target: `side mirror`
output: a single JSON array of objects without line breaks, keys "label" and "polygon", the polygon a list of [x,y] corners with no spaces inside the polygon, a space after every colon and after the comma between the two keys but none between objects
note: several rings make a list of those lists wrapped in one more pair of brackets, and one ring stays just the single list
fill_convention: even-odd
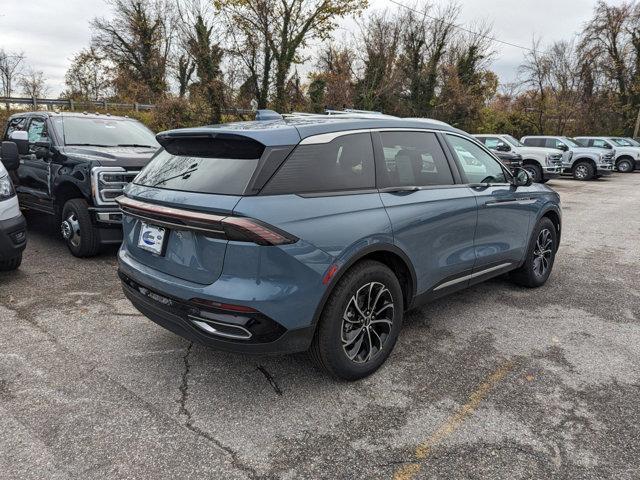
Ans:
[{"label": "side mirror", "polygon": [[16,144],[18,148],[18,153],[21,155],[25,155],[29,153],[29,148],[28,133],[23,130],[16,130],[10,134],[10,140]]},{"label": "side mirror", "polygon": [[34,147],[35,151],[34,151],[36,158],[42,159],[43,158],[51,158],[51,143],[48,139],[43,141],[39,141],[34,143]]},{"label": "side mirror", "polygon": [[17,144],[11,141],[2,141],[1,159],[2,163],[7,170],[14,170],[18,169],[19,165],[19,155],[18,148]]},{"label": "side mirror", "polygon": [[528,171],[519,167],[514,170],[514,185],[517,187],[523,186],[528,186],[532,185],[533,181],[531,176]]},{"label": "side mirror", "polygon": [[567,145],[563,144],[558,144],[556,148],[560,150],[565,152],[569,149]]},{"label": "side mirror", "polygon": [[508,145],[504,144],[500,144],[496,146],[496,150],[502,152],[509,152],[511,149]]}]

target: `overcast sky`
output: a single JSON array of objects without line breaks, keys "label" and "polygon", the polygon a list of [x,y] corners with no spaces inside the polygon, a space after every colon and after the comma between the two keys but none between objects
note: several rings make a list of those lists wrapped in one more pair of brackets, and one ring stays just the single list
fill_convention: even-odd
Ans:
[{"label": "overcast sky", "polygon": [[[91,33],[89,21],[96,16],[109,16],[104,0],[34,0],[26,1],[0,0],[0,49],[25,51],[29,65],[35,69],[44,71],[52,94],[57,96],[64,87],[64,75],[74,54],[89,44]],[[493,37],[512,43],[529,46],[534,35],[541,38],[545,45],[559,39],[571,39],[591,15],[595,0],[505,0],[458,0],[463,10],[458,23],[469,25],[481,20],[493,23]],[[517,73],[517,66],[521,63],[524,52],[517,48],[497,44],[493,68],[504,82],[513,80]],[[340,37],[348,36],[358,27],[353,20],[346,20],[336,34]],[[401,8],[385,0],[370,0],[371,9],[386,9],[393,10]],[[408,5],[414,5],[413,0],[398,0]],[[619,0],[609,0],[609,3],[618,4]],[[432,3],[446,3],[437,0]]]}]

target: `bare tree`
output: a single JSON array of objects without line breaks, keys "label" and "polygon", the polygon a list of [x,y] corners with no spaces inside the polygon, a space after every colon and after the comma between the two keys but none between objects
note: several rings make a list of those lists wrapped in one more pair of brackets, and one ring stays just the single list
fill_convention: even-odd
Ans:
[{"label": "bare tree", "polygon": [[90,47],[81,51],[73,58],[72,63],[65,76],[66,91],[61,95],[70,98],[76,98],[92,100],[108,98],[113,95],[114,91],[113,85],[114,75],[113,69],[102,55],[93,47]]},{"label": "bare tree", "polygon": [[[23,72],[25,56],[23,52],[7,52],[3,49],[0,49],[0,87],[3,97],[11,97],[17,82]],[[6,103],[6,108],[9,109],[10,105]]]},{"label": "bare tree", "polygon": [[[236,24],[245,26],[245,30],[249,29],[265,37],[266,45],[270,51],[269,62],[273,60],[275,94],[274,107],[280,111],[288,110],[287,91],[287,82],[292,66],[300,61],[298,57],[299,51],[312,39],[326,40],[336,27],[336,19],[360,11],[367,6],[369,0],[281,0],[276,2],[267,0],[216,0],[217,7],[228,11]],[[258,45],[254,45],[253,53],[256,59],[261,49]],[[268,62],[263,62],[264,67]]]},{"label": "bare tree", "polygon": [[19,78],[19,84],[24,95],[30,98],[44,98],[48,94],[50,90],[46,83],[46,80],[43,72],[30,69],[23,75]]}]

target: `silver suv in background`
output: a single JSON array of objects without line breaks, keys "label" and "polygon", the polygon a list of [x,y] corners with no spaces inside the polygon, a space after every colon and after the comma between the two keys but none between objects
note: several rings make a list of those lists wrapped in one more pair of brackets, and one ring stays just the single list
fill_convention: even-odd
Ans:
[{"label": "silver suv in background", "polygon": [[551,179],[559,176],[562,172],[562,158],[563,152],[557,149],[529,147],[523,144],[511,135],[499,134],[479,134],[474,136],[488,148],[495,151],[502,152],[510,152],[521,155],[523,159],[523,168],[529,172],[534,182],[539,183],[544,183]]},{"label": "silver suv in background", "polygon": [[559,149],[564,152],[562,161],[563,169],[563,173],[571,173],[576,180],[590,180],[605,175],[610,175],[614,168],[613,161],[615,154],[615,150],[606,150],[595,148],[583,147],[572,138],[564,136],[526,136],[521,139],[522,144],[533,147],[542,147]]},{"label": "silver suv in background", "polygon": [[640,169],[640,147],[636,146],[630,141],[621,137],[576,137],[575,140],[581,145],[585,147],[591,147],[615,151],[615,166],[620,173],[631,173],[636,169]]}]

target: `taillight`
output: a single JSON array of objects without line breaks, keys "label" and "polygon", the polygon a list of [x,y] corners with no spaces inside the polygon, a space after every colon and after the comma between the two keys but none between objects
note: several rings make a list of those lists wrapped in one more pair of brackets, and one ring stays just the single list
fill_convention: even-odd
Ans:
[{"label": "taillight", "polygon": [[227,217],[222,220],[223,229],[228,240],[245,241],[252,242],[261,245],[271,246],[295,243],[297,238],[279,230],[272,226],[263,223],[257,220],[244,217]]},{"label": "taillight", "polygon": [[289,244],[297,242],[298,238],[280,230],[273,226],[252,218],[242,217],[226,216],[171,207],[149,203],[120,196],[116,200],[124,214],[136,218],[145,222],[171,229],[182,230],[192,230],[212,238],[225,238],[229,240],[249,242],[269,246]]}]

